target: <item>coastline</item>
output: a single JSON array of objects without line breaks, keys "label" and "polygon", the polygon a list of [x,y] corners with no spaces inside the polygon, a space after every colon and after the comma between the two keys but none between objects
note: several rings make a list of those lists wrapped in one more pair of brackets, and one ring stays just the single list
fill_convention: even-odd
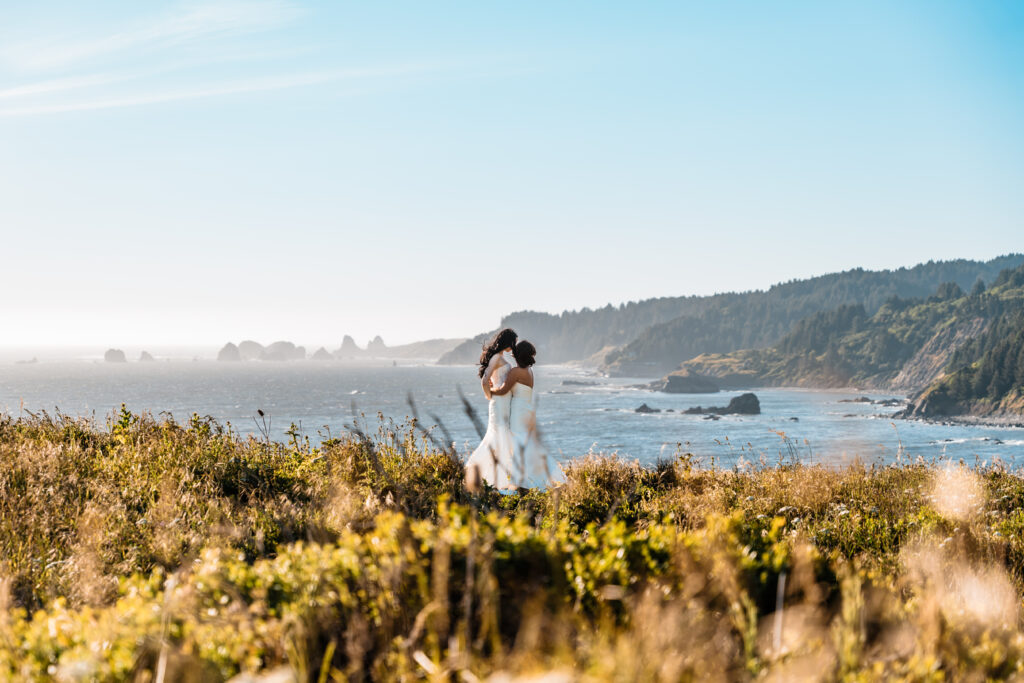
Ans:
[{"label": "coastline", "polygon": [[908,422],[919,422],[936,425],[947,426],[962,426],[987,427],[1005,429],[1024,429],[1024,416],[1005,416],[987,417],[967,415],[958,416],[928,417],[908,417],[895,413],[892,418]]}]

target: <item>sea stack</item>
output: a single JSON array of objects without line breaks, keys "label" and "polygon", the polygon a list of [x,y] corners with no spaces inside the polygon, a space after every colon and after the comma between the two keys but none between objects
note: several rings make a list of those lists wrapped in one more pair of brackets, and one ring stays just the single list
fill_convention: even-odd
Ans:
[{"label": "sea stack", "polygon": [[229,342],[223,346],[218,353],[217,358],[218,361],[233,362],[241,361],[242,359],[239,349],[234,343]]},{"label": "sea stack", "polygon": [[382,356],[386,354],[387,348],[381,336],[377,335],[367,344],[367,352],[372,356]]},{"label": "sea stack", "polygon": [[353,338],[346,334],[339,349],[335,352],[335,356],[342,359],[354,358],[362,354],[363,350],[359,348]]},{"label": "sea stack", "polygon": [[660,390],[666,393],[717,393],[719,389],[718,385],[709,377],[688,371],[684,372],[670,374],[665,378],[661,384]]},{"label": "sea stack", "polygon": [[262,358],[264,353],[264,347],[257,342],[250,340],[245,340],[239,343],[238,348],[239,353],[242,360],[258,360]]},{"label": "sea stack", "polygon": [[745,415],[757,415],[761,412],[758,398],[752,393],[745,393],[731,399],[728,405],[724,407],[712,407],[704,408],[699,406],[685,410],[683,414],[734,415],[732,414]]},{"label": "sea stack", "polygon": [[293,343],[289,341],[278,341],[269,345],[264,351],[261,360],[276,361],[304,360],[306,355],[305,348],[301,346],[297,346]]}]

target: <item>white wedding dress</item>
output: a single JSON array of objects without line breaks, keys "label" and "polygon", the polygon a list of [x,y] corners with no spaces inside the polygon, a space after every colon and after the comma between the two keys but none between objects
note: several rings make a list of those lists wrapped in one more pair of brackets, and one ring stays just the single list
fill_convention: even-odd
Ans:
[{"label": "white wedding dress", "polygon": [[[513,479],[518,486],[525,488],[545,488],[549,485],[564,482],[565,477],[558,463],[550,457],[540,440],[536,425],[536,410],[533,398],[533,388],[517,382],[511,390],[510,425],[513,441]],[[532,367],[528,372],[533,375]]]},{"label": "white wedding dress", "polygon": [[[467,473],[474,468],[479,479],[500,490],[515,490],[518,477],[513,476],[513,437],[509,427],[512,396],[511,392],[502,396],[492,396],[488,406],[488,426],[482,441],[466,462]],[[511,365],[506,360],[505,364],[493,371],[491,375],[491,387],[495,389],[502,385],[511,369]]]}]

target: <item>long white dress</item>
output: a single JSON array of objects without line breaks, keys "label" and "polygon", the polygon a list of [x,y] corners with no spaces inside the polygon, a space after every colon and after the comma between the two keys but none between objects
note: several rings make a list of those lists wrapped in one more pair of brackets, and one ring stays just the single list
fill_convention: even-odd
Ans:
[{"label": "long white dress", "polygon": [[[513,477],[513,437],[509,428],[510,412],[512,397],[510,393],[503,396],[492,396],[488,406],[488,423],[486,432],[480,444],[466,462],[467,473],[474,468],[479,479],[501,490],[516,489],[516,481]],[[502,385],[511,369],[507,362],[491,373],[491,386],[494,390]]]},{"label": "long white dress", "polygon": [[[513,478],[519,487],[528,488],[545,488],[550,485],[566,481],[564,474],[556,461],[548,454],[541,441],[536,424],[536,407],[533,398],[533,388],[517,382],[510,392],[512,398],[510,408],[510,428],[513,438]],[[530,374],[534,375],[531,367]]]}]

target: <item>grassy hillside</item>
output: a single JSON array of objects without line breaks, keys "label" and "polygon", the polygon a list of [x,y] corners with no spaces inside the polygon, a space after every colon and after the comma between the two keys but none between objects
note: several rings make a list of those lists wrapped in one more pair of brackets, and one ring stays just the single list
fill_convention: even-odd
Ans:
[{"label": "grassy hillside", "polygon": [[123,411],[105,425],[45,416],[0,421],[0,680],[220,680],[241,672],[278,672],[284,680],[468,680],[556,671],[558,680],[790,680],[810,675],[828,680],[999,680],[1023,672],[1024,479],[997,466],[974,471],[906,462],[892,467],[832,469],[794,465],[719,470],[702,468],[685,454],[649,470],[614,458],[589,457],[568,467],[568,484],[552,492],[508,496],[464,490],[460,462],[432,445],[421,432],[386,423],[371,437],[328,439],[314,446],[297,434],[286,444],[237,437],[208,419],[161,423]]},{"label": "grassy hillside", "polygon": [[[727,385],[771,385],[820,387],[871,386],[910,391],[917,391],[971,363],[989,348],[995,355],[1006,355],[1006,349],[993,347],[1021,326],[1016,322],[1024,308],[1024,267],[1004,271],[987,291],[979,287],[966,294],[954,283],[943,284],[932,296],[922,300],[890,299],[872,316],[861,305],[843,306],[803,319],[773,348],[701,355],[683,364],[683,371],[710,375]],[[988,392],[991,378],[985,373],[990,364],[982,364],[984,379],[971,379],[975,385],[983,381]],[[1010,386],[992,386],[993,393],[1005,394]]]}]

